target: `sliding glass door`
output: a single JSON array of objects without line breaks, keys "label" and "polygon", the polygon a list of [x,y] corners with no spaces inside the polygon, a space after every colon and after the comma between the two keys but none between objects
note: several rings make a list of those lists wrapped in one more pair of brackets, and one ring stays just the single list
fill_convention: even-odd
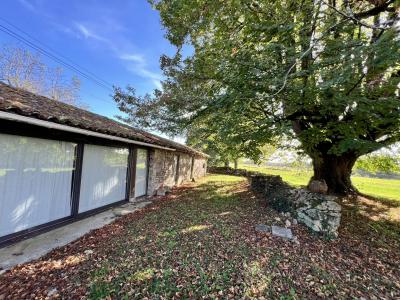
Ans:
[{"label": "sliding glass door", "polygon": [[143,196],[147,194],[147,178],[148,160],[147,162],[148,151],[145,149],[139,149],[141,148],[137,149],[136,165],[135,184],[135,198],[138,197]]},{"label": "sliding glass door", "polygon": [[0,237],[27,229],[59,219],[70,216],[71,212],[71,190],[76,144],[67,142],[11,135],[0,134]]},{"label": "sliding glass door", "polygon": [[128,148],[119,148],[86,144],[84,148],[81,185],[79,207],[79,213],[85,212],[97,208],[110,204],[124,200],[126,197],[126,191],[128,158],[129,152]]},{"label": "sliding glass door", "polygon": [[[86,144],[81,148],[76,143],[4,134],[0,134],[0,238],[45,224],[75,215],[72,211],[78,205],[77,212],[82,213],[122,201],[126,200],[127,194],[128,164],[129,151],[128,147],[115,147]],[[148,150],[137,148],[136,153],[136,164],[134,168],[135,174],[131,174],[135,179],[134,197],[147,195],[148,158]],[[75,197],[79,195],[79,200]]]}]

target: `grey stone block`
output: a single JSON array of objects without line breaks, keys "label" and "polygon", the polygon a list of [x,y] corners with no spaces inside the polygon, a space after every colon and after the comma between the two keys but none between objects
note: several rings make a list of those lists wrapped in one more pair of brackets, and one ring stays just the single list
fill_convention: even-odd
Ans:
[{"label": "grey stone block", "polygon": [[272,228],[272,233],[275,237],[276,236],[288,239],[293,239],[293,235],[291,230],[287,228],[282,227],[273,225]]},{"label": "grey stone block", "polygon": [[157,196],[165,196],[167,192],[166,190],[161,188],[162,189],[158,189],[157,192]]},{"label": "grey stone block", "polygon": [[268,233],[271,232],[271,226],[270,226],[263,224],[258,224],[255,226],[255,230],[259,232],[264,232]]}]

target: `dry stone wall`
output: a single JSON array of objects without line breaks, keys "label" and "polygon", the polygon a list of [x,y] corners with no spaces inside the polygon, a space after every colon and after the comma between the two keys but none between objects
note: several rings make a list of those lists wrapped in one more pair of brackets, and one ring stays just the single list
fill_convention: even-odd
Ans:
[{"label": "dry stone wall", "polygon": [[338,229],[340,225],[341,215],[341,207],[337,202],[337,197],[312,192],[305,189],[297,189],[285,183],[280,176],[267,175],[240,169],[236,170],[224,167],[222,168],[209,168],[209,172],[213,173],[235,175],[249,177],[251,184],[251,189],[260,194],[265,198],[268,205],[277,211],[290,214],[313,231],[329,238],[334,238],[338,236]]}]

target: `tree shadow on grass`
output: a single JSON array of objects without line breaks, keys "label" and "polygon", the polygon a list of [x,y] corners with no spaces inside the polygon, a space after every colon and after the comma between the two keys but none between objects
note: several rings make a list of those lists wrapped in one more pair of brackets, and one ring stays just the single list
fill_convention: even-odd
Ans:
[{"label": "tree shadow on grass", "polygon": [[344,238],[361,240],[367,243],[378,244],[378,247],[382,247],[389,249],[392,251],[400,249],[400,211],[397,205],[393,206],[371,199],[364,197],[358,197],[357,201],[347,201],[345,200],[341,203],[343,208],[342,214],[341,231],[342,237]]},{"label": "tree shadow on grass", "polygon": [[[22,287],[25,293],[46,297],[48,288],[54,286],[70,298],[88,297],[97,298],[120,298],[136,295],[143,298],[150,295],[159,295],[168,299],[179,293],[182,298],[198,298],[216,296],[219,291],[230,291],[242,299],[248,293],[254,293],[254,299],[261,295],[269,299],[294,292],[307,298],[316,298],[315,288],[324,289],[332,286],[332,291],[323,295],[344,298],[342,293],[356,292],[365,293],[364,287],[370,285],[387,290],[391,289],[397,272],[395,266],[400,256],[395,240],[399,240],[400,232],[395,230],[394,222],[387,223],[369,217],[358,208],[345,203],[339,240],[327,241],[309,233],[304,226],[293,226],[293,231],[300,241],[300,245],[255,231],[254,226],[259,223],[277,222],[276,217],[281,216],[267,207],[264,199],[251,192],[247,180],[227,178],[227,183],[222,181],[210,179],[179,187],[166,197],[160,197],[149,207],[121,218],[115,222],[91,233],[65,247],[59,248],[40,260],[44,263],[73,256],[83,257],[82,261],[75,261],[69,265],[62,263],[61,268],[44,269],[36,262],[15,268],[0,281],[0,296],[7,288],[8,295],[23,298],[17,291]],[[347,274],[361,276],[352,281],[346,281]],[[316,284],[308,287],[307,275]],[[93,254],[85,255],[87,249],[93,250]]]},{"label": "tree shadow on grass", "polygon": [[360,196],[383,204],[384,205],[395,208],[400,207],[400,201],[395,199],[388,198],[382,197],[374,196],[364,193],[359,193]]},{"label": "tree shadow on grass", "polygon": [[395,228],[400,221],[400,202],[396,201],[391,201],[387,199],[383,200],[363,195],[360,195],[356,197],[350,197],[341,199],[342,203],[341,204],[349,211],[353,214],[356,213],[363,216],[367,219],[372,221],[376,221],[388,223],[393,223]]}]

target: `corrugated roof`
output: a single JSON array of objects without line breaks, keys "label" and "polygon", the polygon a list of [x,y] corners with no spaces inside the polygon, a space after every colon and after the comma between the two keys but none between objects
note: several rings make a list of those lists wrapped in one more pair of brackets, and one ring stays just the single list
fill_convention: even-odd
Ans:
[{"label": "corrugated roof", "polygon": [[106,117],[57,101],[20,89],[15,88],[0,82],[0,111],[3,111],[16,114],[69,126],[115,136],[132,140],[175,149],[178,151],[202,156],[206,157],[208,155],[189,147],[130,126],[121,123]]}]

